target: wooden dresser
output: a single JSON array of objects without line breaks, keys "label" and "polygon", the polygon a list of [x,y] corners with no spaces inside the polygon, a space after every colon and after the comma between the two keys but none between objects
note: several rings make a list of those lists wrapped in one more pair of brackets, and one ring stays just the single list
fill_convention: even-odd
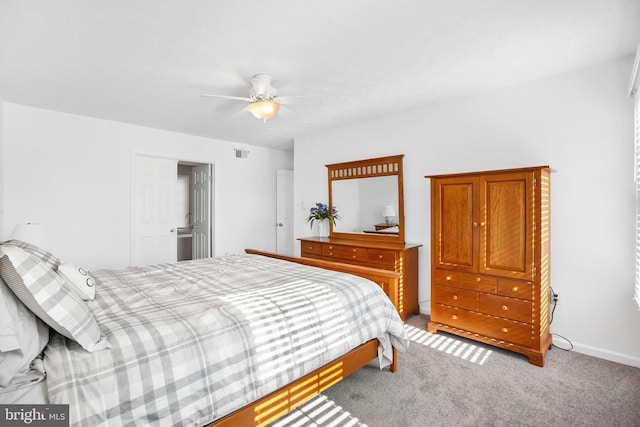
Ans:
[{"label": "wooden dresser", "polygon": [[[400,315],[404,321],[409,314],[419,314],[418,291],[418,248],[423,245],[415,244],[389,243],[314,237],[299,238],[301,245],[301,256],[311,258],[370,267],[394,271],[400,273],[399,289],[393,290],[394,294],[398,295],[398,302],[396,306]],[[385,290],[389,296],[389,290]]]},{"label": "wooden dresser", "polygon": [[434,333],[441,330],[521,353],[527,356],[531,364],[544,366],[544,357],[551,344],[549,329],[549,245],[550,191],[549,166],[451,175],[428,176],[431,180],[431,241],[432,257],[431,292],[431,316],[427,331]]}]

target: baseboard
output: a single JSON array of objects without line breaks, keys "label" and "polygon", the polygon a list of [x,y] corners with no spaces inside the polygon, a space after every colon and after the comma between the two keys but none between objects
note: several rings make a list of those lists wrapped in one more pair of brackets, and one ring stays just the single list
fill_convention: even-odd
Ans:
[{"label": "baseboard", "polygon": [[631,366],[640,368],[640,358],[621,353],[611,351],[574,342],[573,345],[573,351],[583,354]]}]

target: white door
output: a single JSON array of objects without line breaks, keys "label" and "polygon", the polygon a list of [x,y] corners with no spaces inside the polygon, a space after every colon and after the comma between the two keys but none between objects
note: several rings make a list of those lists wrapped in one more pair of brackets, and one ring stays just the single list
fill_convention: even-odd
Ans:
[{"label": "white door", "polygon": [[192,167],[193,201],[192,259],[206,258],[212,256],[212,205],[211,199],[212,177],[212,164],[204,165]]},{"label": "white door", "polygon": [[293,255],[293,171],[289,170],[277,169],[277,206],[276,227],[277,231],[276,252],[285,255]]},{"label": "white door", "polygon": [[177,232],[176,228],[177,220],[176,186],[177,166],[177,161],[173,160],[141,156],[136,156],[134,168],[134,200],[132,258],[132,265],[137,266],[177,261]]}]

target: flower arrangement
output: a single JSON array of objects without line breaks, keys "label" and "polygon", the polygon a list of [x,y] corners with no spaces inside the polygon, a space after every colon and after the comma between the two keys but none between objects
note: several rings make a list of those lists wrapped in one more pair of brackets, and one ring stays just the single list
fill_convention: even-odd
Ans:
[{"label": "flower arrangement", "polygon": [[327,218],[335,227],[336,221],[340,219],[336,208],[334,206],[330,211],[328,205],[319,202],[314,205],[310,210],[310,214],[307,219],[307,222],[310,222],[310,226],[312,229],[314,221],[323,221]]}]

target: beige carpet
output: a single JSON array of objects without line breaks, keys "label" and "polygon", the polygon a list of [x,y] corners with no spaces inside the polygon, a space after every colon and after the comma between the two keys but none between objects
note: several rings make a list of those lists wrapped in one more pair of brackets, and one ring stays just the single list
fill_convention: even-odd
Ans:
[{"label": "beige carpet", "polygon": [[399,358],[399,372],[378,371],[376,364],[367,365],[273,425],[280,426],[460,426],[640,426],[640,369],[554,348],[547,353],[545,367],[541,368],[529,364],[525,356],[447,334],[440,333],[433,335],[426,332],[427,315],[409,317],[407,327],[412,341],[409,350]]}]

